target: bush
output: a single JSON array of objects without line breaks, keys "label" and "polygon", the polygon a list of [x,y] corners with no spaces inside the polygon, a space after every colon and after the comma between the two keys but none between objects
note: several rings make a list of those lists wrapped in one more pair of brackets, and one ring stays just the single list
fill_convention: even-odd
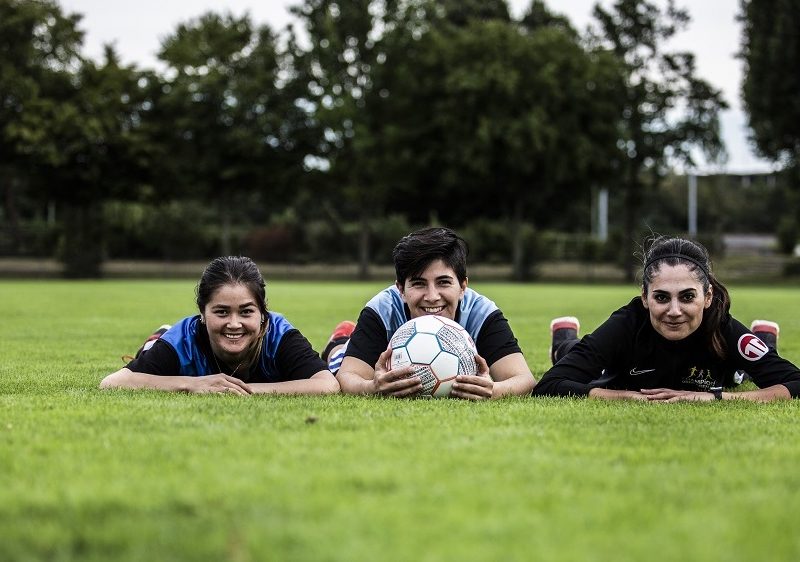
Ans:
[{"label": "bush", "polygon": [[290,225],[284,224],[259,227],[249,231],[244,237],[243,244],[244,253],[257,262],[288,263],[297,261],[298,255],[298,235]]},{"label": "bush", "polygon": [[511,261],[512,244],[511,233],[507,224],[496,221],[492,221],[484,219],[479,219],[471,222],[463,228],[456,231],[468,242],[470,252],[469,263],[484,263],[488,264],[507,263]]},{"label": "bush", "polygon": [[783,271],[783,275],[787,277],[795,277],[800,276],[800,258],[793,258],[786,261],[784,265]]},{"label": "bush", "polygon": [[215,213],[209,207],[198,202],[183,201],[169,203],[158,206],[136,203],[108,203],[105,208],[105,219],[108,225],[106,241],[106,253],[109,258],[141,258],[175,260],[205,259],[217,255],[219,246],[219,235]]},{"label": "bush", "polygon": [[792,215],[785,215],[779,220],[776,233],[778,240],[779,251],[784,254],[792,255],[797,244],[800,233],[800,227],[798,227],[798,221],[796,217]]}]

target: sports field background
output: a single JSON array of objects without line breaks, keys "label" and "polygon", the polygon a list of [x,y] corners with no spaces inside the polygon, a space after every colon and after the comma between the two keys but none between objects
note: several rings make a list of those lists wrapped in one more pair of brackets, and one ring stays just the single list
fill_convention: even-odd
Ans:
[{"label": "sports field background", "polygon": [[[158,325],[194,313],[192,281],[0,282],[0,343],[0,560],[798,560],[800,541],[796,523],[800,502],[800,446],[797,402],[675,404],[603,403],[588,400],[516,398],[487,403],[347,397],[236,397],[97,390],[97,384]],[[636,294],[632,286],[472,284],[495,300],[506,314],[537,377],[547,367],[548,321],[556,315],[577,314],[587,332]],[[284,313],[320,349],[337,321],[354,317],[382,283],[267,282],[271,309]],[[800,363],[800,290],[786,287],[732,287],[733,314],[746,323],[759,316],[781,324],[780,354]]]}]

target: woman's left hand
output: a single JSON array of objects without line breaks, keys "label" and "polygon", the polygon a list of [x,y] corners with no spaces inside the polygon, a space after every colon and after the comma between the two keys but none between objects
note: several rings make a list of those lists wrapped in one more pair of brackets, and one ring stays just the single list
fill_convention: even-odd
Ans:
[{"label": "woman's left hand", "polygon": [[673,402],[686,401],[713,401],[715,397],[713,393],[707,392],[688,391],[682,390],[676,390],[664,388],[656,389],[642,389],[640,392],[646,396],[648,400],[653,401]]},{"label": "woman's left hand", "polygon": [[490,375],[489,367],[484,359],[476,353],[477,375],[458,375],[452,387],[450,395],[452,397],[476,401],[479,400],[491,399],[493,395],[494,382]]}]

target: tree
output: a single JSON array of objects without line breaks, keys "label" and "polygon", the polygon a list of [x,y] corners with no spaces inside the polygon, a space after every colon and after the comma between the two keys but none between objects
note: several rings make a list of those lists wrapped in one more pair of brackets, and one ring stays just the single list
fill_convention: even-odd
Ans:
[{"label": "tree", "polygon": [[789,188],[785,190],[785,206],[777,225],[777,233],[783,249],[790,254],[797,241],[800,230],[800,187],[800,92],[800,77],[796,71],[800,62],[800,0],[742,0],[740,20],[743,25],[741,55],[745,66],[742,93],[756,147],[761,155],[782,166]]},{"label": "tree", "polygon": [[619,118],[620,130],[618,163],[620,188],[624,202],[625,215],[623,232],[625,269],[629,278],[633,278],[633,251],[637,230],[642,227],[641,214],[642,191],[645,187],[645,176],[649,174],[655,182],[673,165],[680,164],[690,167],[695,165],[692,150],[699,147],[711,161],[725,156],[719,133],[719,112],[727,107],[719,91],[696,75],[694,57],[690,52],[665,52],[664,44],[689,22],[689,15],[669,0],[664,12],[651,2],[640,0],[616,0],[607,10],[597,4],[593,13],[599,27],[590,38],[593,48],[606,48],[624,64],[626,80],[626,103]]},{"label": "tree", "polygon": [[132,67],[120,66],[115,51],[107,46],[103,65],[85,60],[64,86],[58,103],[44,101],[25,117],[23,124],[27,129],[44,132],[46,136],[29,143],[29,150],[37,161],[36,181],[40,192],[60,207],[62,228],[60,256],[65,266],[65,274],[70,277],[98,277],[104,256],[104,232],[103,203],[113,199],[137,198],[140,185],[147,180],[152,160],[149,156],[149,145],[139,126],[150,104],[144,96],[141,86],[142,75]]},{"label": "tree", "polygon": [[748,113],[753,138],[761,155],[786,166],[797,165],[800,161],[800,75],[796,71],[800,66],[800,0],[742,0],[740,19],[743,25],[741,52],[745,67],[742,88],[743,99]]},{"label": "tree", "polygon": [[63,15],[56,4],[47,1],[25,2],[0,2],[3,44],[3,85],[1,152],[18,171],[25,174],[29,188],[40,196],[58,204],[61,227],[60,255],[68,277],[94,277],[99,275],[103,256],[102,203],[110,198],[131,196],[148,167],[143,155],[145,143],[137,136],[143,108],[139,85],[140,75],[132,68],[120,66],[112,48],[106,48],[106,61],[101,67],[79,56],[82,34],[78,28],[80,15]]},{"label": "tree", "polygon": [[56,3],[48,1],[0,0],[0,188],[3,192],[3,200],[12,238],[19,242],[19,218],[17,201],[20,196],[19,190],[30,184],[29,170],[36,166],[38,160],[32,153],[32,146],[48,136],[43,127],[46,123],[33,117],[43,106],[56,104],[72,69],[78,64],[78,52],[83,37],[77,26],[80,16],[63,14]]},{"label": "tree", "polygon": [[281,89],[285,60],[276,48],[276,37],[266,25],[255,29],[248,15],[238,17],[208,13],[178,27],[163,43],[158,57],[168,65],[152,123],[157,130],[155,141],[171,159],[160,191],[167,197],[182,196],[199,198],[218,207],[222,230],[221,251],[226,254],[232,251],[232,218],[238,203],[242,208],[248,194],[261,190],[270,207],[280,206],[292,196],[290,177],[291,171],[299,171],[306,150],[298,144],[297,129],[302,128],[306,113]]},{"label": "tree", "polygon": [[[359,277],[367,278],[370,255],[370,232],[373,222],[384,215],[386,201],[392,182],[384,167],[391,154],[384,132],[391,129],[395,116],[387,114],[387,100],[393,93],[381,80],[386,77],[398,37],[407,29],[402,19],[407,12],[394,1],[358,0],[350,2],[338,2],[330,0],[306,0],[292,10],[305,27],[311,47],[297,55],[297,63],[308,77],[305,101],[311,107],[318,125],[324,132],[316,156],[329,166],[328,177],[332,194],[354,207],[359,225]],[[407,13],[414,13],[414,7],[410,6]]]},{"label": "tree", "polygon": [[589,188],[592,178],[600,178],[617,139],[616,117],[619,113],[620,70],[613,57],[586,53],[558,17],[530,28],[498,18],[473,18],[465,25],[453,23],[445,11],[440,17],[427,17],[416,26],[425,33],[407,35],[397,60],[386,59],[392,66],[387,115],[397,115],[387,136],[393,158],[392,177],[403,181],[401,188],[393,191],[393,207],[401,205],[416,220],[425,220],[435,209],[436,217],[451,224],[464,224],[478,217],[505,218],[513,234],[514,275],[518,279],[527,278],[529,252],[525,243],[525,226],[532,221],[544,223],[562,210],[568,210]]}]

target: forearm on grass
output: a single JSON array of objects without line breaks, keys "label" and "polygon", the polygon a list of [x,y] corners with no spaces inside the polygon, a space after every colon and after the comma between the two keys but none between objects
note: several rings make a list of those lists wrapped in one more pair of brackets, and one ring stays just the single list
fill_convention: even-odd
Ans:
[{"label": "forearm on grass", "polygon": [[192,381],[192,377],[184,376],[163,376],[137,372],[134,372],[127,368],[123,368],[103,378],[99,386],[100,389],[111,389],[115,388],[130,389],[153,389],[177,392],[188,392]]},{"label": "forearm on grass", "polygon": [[526,362],[522,353],[513,353],[503,357],[492,364],[489,368],[489,372],[494,382],[492,394],[492,398],[500,398],[506,396],[530,394],[535,384],[535,380]]},{"label": "forearm on grass", "polygon": [[359,359],[352,357],[345,357],[337,374],[337,379],[340,385],[342,392],[346,394],[363,395],[370,395],[376,393],[374,381],[375,371],[374,367]]},{"label": "forearm on grass", "polygon": [[506,396],[513,396],[526,395],[530,394],[535,384],[535,380],[532,374],[528,373],[523,373],[512,377],[502,381],[495,382],[493,389],[492,399],[500,398]]},{"label": "forearm on grass", "polygon": [[589,398],[608,400],[619,400],[623,399],[646,400],[646,396],[637,391],[625,390],[615,390],[600,388],[592,388],[588,394]]},{"label": "forearm on grass", "polygon": [[722,400],[734,400],[739,399],[760,402],[768,402],[776,400],[791,399],[791,395],[787,387],[781,384],[776,385],[752,391],[732,392],[722,392]]},{"label": "forearm on grass", "polygon": [[252,383],[249,385],[255,394],[298,394],[313,395],[334,394],[340,392],[340,385],[329,371],[325,370],[317,373],[310,378],[272,383]]}]

